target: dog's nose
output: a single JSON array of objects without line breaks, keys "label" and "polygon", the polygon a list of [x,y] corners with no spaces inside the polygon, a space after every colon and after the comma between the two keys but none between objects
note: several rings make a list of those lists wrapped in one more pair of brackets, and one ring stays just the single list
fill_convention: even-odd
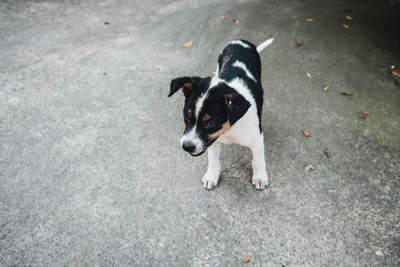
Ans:
[{"label": "dog's nose", "polygon": [[189,142],[185,141],[184,143],[183,141],[182,147],[184,150],[190,153],[192,153],[195,149],[196,148],[194,144],[191,142]]}]

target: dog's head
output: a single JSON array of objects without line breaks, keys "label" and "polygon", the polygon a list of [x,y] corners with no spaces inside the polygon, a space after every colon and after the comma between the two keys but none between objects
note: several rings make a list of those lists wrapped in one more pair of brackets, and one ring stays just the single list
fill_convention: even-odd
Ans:
[{"label": "dog's head", "polygon": [[185,98],[183,113],[185,128],[181,141],[182,148],[193,156],[198,156],[204,153],[208,147],[233,125],[237,121],[245,114],[250,106],[249,102],[235,90],[223,82],[212,82],[210,77],[205,78],[195,77],[183,77],[172,80],[168,97],[172,96],[176,92],[180,89],[183,91]]}]

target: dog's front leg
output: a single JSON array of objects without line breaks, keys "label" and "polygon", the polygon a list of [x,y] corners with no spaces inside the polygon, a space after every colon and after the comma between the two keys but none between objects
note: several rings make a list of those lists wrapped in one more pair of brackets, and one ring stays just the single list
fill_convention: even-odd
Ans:
[{"label": "dog's front leg", "polygon": [[220,157],[221,144],[215,142],[215,143],[211,145],[208,149],[208,168],[202,179],[203,186],[207,189],[210,190],[217,186],[219,178],[220,170],[221,166],[219,157]]},{"label": "dog's front leg", "polygon": [[266,167],[264,151],[264,145],[263,134],[260,134],[259,138],[250,146],[252,153],[253,158],[252,163],[253,172],[252,183],[256,188],[256,189],[263,190],[267,185],[268,187],[268,176],[266,171]]}]

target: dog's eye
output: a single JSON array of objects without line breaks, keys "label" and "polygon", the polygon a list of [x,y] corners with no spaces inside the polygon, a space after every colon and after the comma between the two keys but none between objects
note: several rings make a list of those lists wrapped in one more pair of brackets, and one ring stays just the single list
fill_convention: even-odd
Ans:
[{"label": "dog's eye", "polygon": [[189,122],[190,119],[188,114],[186,113],[184,113],[184,120],[185,122]]},{"label": "dog's eye", "polygon": [[214,121],[210,120],[206,122],[205,127],[207,129],[213,128],[217,126],[217,125]]},{"label": "dog's eye", "polygon": [[184,119],[185,123],[189,123],[191,121],[192,117],[192,110],[190,109],[186,109],[188,110],[184,110],[183,115],[184,115]]}]

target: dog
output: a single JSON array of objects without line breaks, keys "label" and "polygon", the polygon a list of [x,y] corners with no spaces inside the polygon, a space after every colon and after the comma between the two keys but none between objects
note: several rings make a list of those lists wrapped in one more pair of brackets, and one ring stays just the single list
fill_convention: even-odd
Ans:
[{"label": "dog", "polygon": [[263,100],[263,88],[261,82],[261,62],[259,53],[273,42],[273,38],[270,38],[257,47],[248,41],[244,40],[235,40],[228,42],[220,52],[215,76],[202,78],[195,76],[189,76],[176,78],[171,81],[168,98],[181,89],[185,97],[183,113],[185,129],[181,139],[181,147],[192,156],[199,156],[208,150],[208,168],[201,181],[204,187],[209,190],[213,189],[218,183],[221,168],[220,159],[221,144],[229,144],[236,143],[250,148],[252,155],[252,166],[253,172],[252,183],[257,190],[262,190],[269,185],[264,152],[264,141],[261,123]]}]

